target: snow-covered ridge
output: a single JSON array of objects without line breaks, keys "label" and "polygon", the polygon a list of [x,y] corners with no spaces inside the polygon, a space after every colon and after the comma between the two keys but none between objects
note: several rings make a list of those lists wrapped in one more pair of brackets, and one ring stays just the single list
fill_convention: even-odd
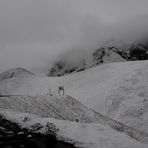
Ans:
[{"label": "snow-covered ridge", "polygon": [[1,93],[3,94],[7,94],[11,93],[10,94],[16,90],[14,89],[18,89],[21,85],[25,84],[23,83],[29,79],[37,78],[36,77],[36,75],[29,71],[25,69],[21,68],[14,68],[16,69],[11,69],[7,71],[0,74],[0,95]]},{"label": "snow-covered ridge", "polygon": [[[94,50],[91,51],[93,52],[87,51],[82,51],[83,53],[82,55],[81,51],[72,51],[64,54],[59,58],[56,59],[50,67],[49,70],[48,76],[61,76],[72,73],[82,71],[95,66],[98,65],[105,63],[119,62],[124,61],[143,60],[147,60],[148,58],[148,38],[146,37],[142,37],[141,40],[136,41],[129,43],[124,43],[124,41],[117,41],[111,40],[101,45],[100,46],[98,49]],[[73,58],[72,58],[74,55],[78,55]]]},{"label": "snow-covered ridge", "polygon": [[0,74],[0,80],[3,80],[8,79],[13,77],[17,77],[21,76],[22,77],[26,77],[32,75],[36,75],[31,72],[23,68],[13,68],[15,69],[11,69]]}]

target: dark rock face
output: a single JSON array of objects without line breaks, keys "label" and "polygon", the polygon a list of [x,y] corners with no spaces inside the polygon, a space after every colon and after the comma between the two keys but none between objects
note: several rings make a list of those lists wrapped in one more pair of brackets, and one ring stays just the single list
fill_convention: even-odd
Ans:
[{"label": "dark rock face", "polygon": [[80,61],[79,61],[77,65],[69,64],[69,62],[67,61],[65,61],[62,59],[54,63],[52,67],[50,68],[48,74],[46,75],[51,76],[62,76],[66,74],[70,74],[70,73],[82,71],[86,69],[86,64],[85,59],[83,59]]},{"label": "dark rock face", "polygon": [[97,65],[103,63],[104,62],[103,59],[104,55],[105,57],[106,52],[105,48],[101,48],[97,50],[93,53],[93,56],[94,60]]},{"label": "dark rock face", "polygon": [[141,43],[134,45],[133,44],[130,48],[130,60],[147,60],[148,58],[148,42],[144,43]]},{"label": "dark rock face", "polygon": [[[71,144],[70,144],[60,141],[57,140],[54,134],[42,135],[38,133],[34,133],[25,129],[21,129],[18,125],[0,117],[0,148],[33,148],[31,147],[40,148],[50,148],[48,147],[55,148],[76,148]],[[36,128],[40,128],[37,124],[35,127]]]}]

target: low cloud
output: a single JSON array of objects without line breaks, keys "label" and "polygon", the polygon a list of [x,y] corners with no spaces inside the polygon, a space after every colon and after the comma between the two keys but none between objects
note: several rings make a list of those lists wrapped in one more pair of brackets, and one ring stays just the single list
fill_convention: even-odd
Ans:
[{"label": "low cloud", "polygon": [[100,43],[111,38],[116,38],[127,39],[127,35],[129,38],[129,40],[133,39],[140,34],[147,32],[148,20],[148,1],[146,0],[90,0],[24,0],[16,0],[10,1],[6,0],[4,1],[0,1],[0,47],[0,72],[1,72],[10,68],[18,67],[24,67],[36,71],[40,71],[48,66],[49,61],[66,51],[74,49],[76,50],[83,49],[93,49],[98,47]]}]

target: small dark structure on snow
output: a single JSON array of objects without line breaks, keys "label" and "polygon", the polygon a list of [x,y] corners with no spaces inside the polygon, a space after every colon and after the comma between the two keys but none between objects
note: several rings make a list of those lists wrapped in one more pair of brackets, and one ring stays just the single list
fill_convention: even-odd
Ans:
[{"label": "small dark structure on snow", "polygon": [[64,87],[63,86],[59,86],[58,89],[58,93],[61,94],[61,92],[63,96],[65,94]]}]

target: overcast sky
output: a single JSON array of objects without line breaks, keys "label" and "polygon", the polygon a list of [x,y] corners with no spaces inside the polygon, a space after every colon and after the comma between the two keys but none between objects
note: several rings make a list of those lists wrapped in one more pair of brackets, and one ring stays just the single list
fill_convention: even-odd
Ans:
[{"label": "overcast sky", "polygon": [[[102,41],[114,36],[115,32],[128,30],[127,25],[131,30],[134,20],[137,28],[147,30],[148,6],[148,0],[0,0],[0,72],[4,71],[10,68],[23,67],[36,71],[40,70],[48,65],[49,61],[56,56],[67,50],[76,49],[88,49],[95,48]],[[122,34],[121,32],[118,34]]]}]

